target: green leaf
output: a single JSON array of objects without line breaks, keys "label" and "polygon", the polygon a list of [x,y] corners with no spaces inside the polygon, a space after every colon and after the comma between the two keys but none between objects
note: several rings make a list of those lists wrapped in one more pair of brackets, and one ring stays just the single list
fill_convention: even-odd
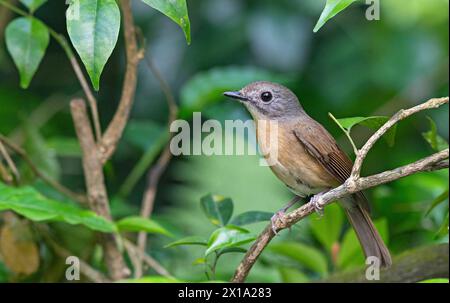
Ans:
[{"label": "green leaf", "polygon": [[316,32],[329,20],[335,16],[354,2],[358,1],[356,0],[327,0],[326,5],[318,21],[315,26],[313,31]]},{"label": "green leaf", "polygon": [[31,13],[32,13],[38,9],[41,6],[48,1],[46,0],[20,0],[20,2],[26,6],[27,6]]},{"label": "green leaf", "polygon": [[252,82],[263,80],[286,84],[290,79],[288,77],[274,74],[264,70],[252,67],[236,67],[232,66],[228,67],[215,68],[204,72],[199,73],[192,78],[181,88],[180,97],[180,117],[187,118],[195,111],[200,111],[207,106],[215,103],[220,100],[224,100],[223,92],[229,90],[237,90]]},{"label": "green leaf", "polygon": [[288,267],[280,267],[279,270],[281,277],[283,283],[305,283],[309,281],[309,279],[307,275],[300,271],[294,268]]},{"label": "green leaf", "polygon": [[325,213],[323,217],[321,217],[316,214],[312,215],[310,221],[310,225],[312,232],[318,241],[330,252],[334,243],[338,242],[341,230],[342,230],[344,216],[341,207],[337,204],[331,204],[325,209]]},{"label": "green leaf", "polygon": [[228,248],[237,247],[250,242],[257,238],[247,230],[236,226],[229,225],[216,230],[211,236],[208,242],[208,247],[205,253],[205,257],[215,251],[222,249]]},{"label": "green leaf", "polygon": [[448,200],[449,196],[449,189],[443,192],[443,193],[433,200],[432,204],[431,205],[427,211],[426,214],[427,217],[429,215],[431,211],[439,205],[447,200]]},{"label": "green leaf", "polygon": [[[360,267],[365,264],[365,260],[364,256],[363,251],[360,244],[355,232],[353,228],[350,228],[344,236],[338,256],[337,260],[337,264],[339,268],[343,269],[347,269],[356,267]],[[373,222],[382,238],[387,245],[389,239],[388,224],[386,219],[380,219]]]},{"label": "green leaf", "polygon": [[239,247],[230,247],[232,248],[227,248],[220,250],[219,256],[226,254],[235,253],[241,253],[245,254],[247,251],[246,249]]},{"label": "green leaf", "polygon": [[328,265],[326,257],[320,251],[315,248],[301,243],[293,242],[279,242],[272,244],[268,247],[271,252],[287,257],[297,262],[302,265],[308,269],[318,273],[323,277],[327,275],[328,271]]},{"label": "green leaf", "polygon": [[175,247],[177,246],[192,245],[207,246],[207,242],[206,240],[199,236],[190,236],[192,237],[187,237],[176,241],[171,243],[164,247],[167,248]]},{"label": "green leaf", "polygon": [[119,220],[116,224],[119,231],[123,231],[138,232],[142,231],[155,234],[160,234],[171,237],[172,235],[170,232],[155,221],[150,219],[138,216],[130,216]]},{"label": "green leaf", "polygon": [[218,195],[208,195],[201,198],[201,203],[202,209],[208,218],[214,225],[219,226],[225,226],[229,221],[233,213],[233,202],[230,198],[226,198],[222,196]]},{"label": "green leaf", "polygon": [[232,220],[230,224],[234,225],[239,226],[247,225],[260,222],[270,221],[273,215],[273,213],[268,212],[254,211],[250,211],[241,214],[237,216]]},{"label": "green leaf", "polygon": [[188,10],[186,0],[169,0],[171,1],[163,0],[141,0],[148,5],[164,14],[171,19],[177,24],[181,27],[185,35],[187,43],[189,44],[191,43],[190,22],[188,14]]},{"label": "green leaf", "polygon": [[72,0],[67,12],[67,30],[71,41],[85,66],[88,73],[91,79],[94,89],[98,91],[101,74],[116,45],[120,28],[120,11],[115,0]]},{"label": "green leaf", "polygon": [[308,269],[318,273],[323,277],[328,274],[328,265],[327,260],[323,253],[315,248],[301,243],[295,242],[280,242],[269,245],[269,250],[274,253],[287,257],[297,262]]},{"label": "green leaf", "polygon": [[436,235],[436,239],[437,238],[443,237],[449,234],[449,216],[448,209],[444,220],[444,221],[441,226],[439,230]]},{"label": "green leaf", "polygon": [[49,41],[49,33],[47,27],[40,21],[32,17],[22,17],[14,20],[8,25],[5,31],[5,38],[8,51],[12,57],[20,75],[20,83],[21,87],[27,89],[45,54]]},{"label": "green leaf", "polygon": [[84,210],[74,205],[62,203],[57,201],[46,198],[33,188],[29,187],[13,188],[0,183],[0,211],[9,210],[13,211],[33,221],[58,221],[70,224],[81,224],[93,230],[104,232],[117,232],[116,226],[111,222],[89,210]]},{"label": "green leaf", "polygon": [[445,139],[438,135],[436,123],[429,117],[427,117],[430,123],[430,129],[428,132],[422,133],[422,134],[424,138],[430,145],[435,151],[440,151],[444,149],[448,148],[448,143]]},{"label": "green leaf", "polygon": [[[337,119],[340,125],[344,128],[349,132],[351,132],[351,129],[356,125],[362,125],[367,127],[375,131],[385,124],[390,118],[386,116],[373,116],[369,117],[357,117],[345,118]],[[395,125],[387,131],[383,136],[389,146],[391,147],[394,146],[397,126]]]}]

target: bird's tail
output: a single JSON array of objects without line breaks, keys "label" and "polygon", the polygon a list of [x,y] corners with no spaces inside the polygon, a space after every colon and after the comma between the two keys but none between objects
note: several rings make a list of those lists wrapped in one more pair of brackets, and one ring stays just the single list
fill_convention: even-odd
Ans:
[{"label": "bird's tail", "polygon": [[346,207],[346,212],[350,222],[354,229],[362,247],[366,258],[370,256],[377,257],[380,261],[382,267],[389,267],[392,265],[392,261],[390,253],[373,223],[371,219],[367,210],[366,210],[358,204],[353,204],[353,207]]}]

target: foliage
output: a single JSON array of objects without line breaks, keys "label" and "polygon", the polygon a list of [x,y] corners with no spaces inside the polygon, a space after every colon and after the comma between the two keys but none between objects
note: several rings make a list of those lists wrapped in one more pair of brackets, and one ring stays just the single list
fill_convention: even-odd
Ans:
[{"label": "foliage", "polygon": [[[448,55],[448,2],[444,0],[387,1],[381,4],[381,20],[370,22],[363,17],[363,1],[335,0],[319,1],[236,1],[214,0],[189,2],[189,12],[186,0],[164,1],[143,0],[133,2],[139,46],[145,48],[147,59],[152,58],[179,105],[178,117],[189,121],[193,112],[201,111],[204,118],[221,120],[250,118],[242,106],[224,99],[223,91],[236,90],[253,81],[266,80],[281,83],[293,89],[306,111],[328,129],[340,143],[346,139],[325,115],[329,111],[332,118],[354,146],[361,146],[365,138],[385,123],[391,113],[432,96],[448,95],[447,61]],[[269,168],[259,166],[259,156],[188,156],[173,158],[159,181],[152,218],[139,217],[139,210],[150,170],[171,138],[166,125],[167,109],[159,82],[141,62],[135,103],[117,152],[105,167],[105,178],[111,202],[112,220],[102,217],[69,199],[41,180],[18,154],[10,152],[21,177],[4,181],[1,169],[11,170],[0,153],[0,281],[65,281],[64,269],[40,229],[44,225],[61,246],[79,256],[98,271],[106,272],[101,260],[104,255],[95,233],[113,233],[118,240],[135,241],[137,232],[145,231],[152,239],[145,252],[169,270],[173,278],[158,277],[152,269],[145,269],[143,278],[124,280],[120,282],[164,283],[205,281],[228,281],[253,240],[269,222],[275,210],[290,198],[290,193],[272,174]],[[79,61],[95,90],[102,126],[111,117],[120,96],[120,82],[125,74],[124,43],[119,34],[123,29],[123,16],[114,0],[71,0],[66,13],[62,1],[21,0],[11,9],[10,1],[0,0],[0,40],[5,41],[6,48],[0,48],[0,132],[21,147],[44,176],[79,193],[85,192],[80,150],[66,101],[83,93],[70,64]],[[291,232],[282,232],[264,252],[249,276],[251,282],[309,282],[362,266],[364,259],[358,240],[338,203],[326,207],[324,217],[313,215],[294,226]],[[373,210],[374,222],[394,255],[413,247],[448,242],[448,170],[411,176],[367,191]],[[405,120],[382,137],[391,148],[387,151],[385,144],[376,144],[364,164],[364,173],[372,174],[403,165],[448,147],[448,106],[426,118],[420,117]],[[235,139],[254,145],[254,134]],[[11,213],[17,219],[12,225],[8,218]],[[449,282],[438,279],[423,283]],[[26,269],[19,260],[28,260]],[[192,45],[190,15],[192,19]]]}]

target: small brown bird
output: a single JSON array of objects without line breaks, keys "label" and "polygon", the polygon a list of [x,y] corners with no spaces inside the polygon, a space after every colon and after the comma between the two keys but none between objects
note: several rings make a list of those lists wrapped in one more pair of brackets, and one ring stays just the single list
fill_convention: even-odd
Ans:
[{"label": "small brown bird", "polygon": [[[309,116],[303,109],[294,93],[284,86],[268,82],[256,82],[248,85],[239,91],[233,92],[225,92],[224,95],[241,101],[251,114],[257,126],[263,121],[268,122],[277,122],[277,145],[267,144],[267,132],[257,131],[257,138],[261,151],[266,158],[272,154],[276,154],[277,161],[270,166],[274,173],[296,196],[288,205],[277,213],[273,219],[282,214],[302,198],[315,195],[317,201],[318,195],[343,183],[350,177],[353,164],[349,157],[341,150],[334,139],[323,126]],[[366,257],[373,256],[378,258],[382,266],[389,267],[392,263],[390,254],[369,216],[370,210],[368,202],[363,193],[360,192],[349,197],[342,199],[341,204],[345,210],[351,224],[355,230]]]}]

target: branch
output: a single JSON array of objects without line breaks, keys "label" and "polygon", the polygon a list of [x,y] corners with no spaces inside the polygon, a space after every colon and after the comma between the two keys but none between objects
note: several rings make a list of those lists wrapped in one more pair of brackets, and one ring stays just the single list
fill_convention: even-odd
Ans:
[{"label": "branch", "polygon": [[0,163],[3,156],[8,166],[18,182],[19,182],[20,178],[20,175],[18,170],[14,162],[11,158],[9,154],[1,140],[0,141]]},{"label": "branch", "polygon": [[20,147],[15,144],[6,137],[0,134],[0,141],[7,147],[13,151],[23,159],[37,177],[38,177],[50,186],[62,194],[73,200],[78,202],[82,204],[87,204],[87,199],[85,195],[76,193],[71,190],[63,185],[52,179],[48,177],[45,173],[41,172],[24,150]]},{"label": "branch", "polygon": [[410,108],[406,110],[400,110],[372,135],[362,148],[358,151],[353,168],[351,175],[353,179],[359,178],[363,162],[369,152],[375,143],[392,127],[397,123],[402,120],[416,113],[427,109],[431,109],[440,107],[440,106],[449,102],[448,96],[443,98],[434,98],[427,101],[414,107]]},{"label": "branch", "polygon": [[[419,172],[439,170],[449,167],[449,149],[447,149],[415,162],[395,169],[364,178],[359,177],[360,171],[364,158],[379,138],[391,127],[401,120],[413,114],[426,109],[435,108],[447,103],[449,99],[447,98],[433,99],[407,110],[402,110],[397,113],[370,138],[358,154],[354,166],[352,176],[342,185],[327,192],[319,198],[317,203],[319,207],[324,207],[329,204],[344,197],[357,192],[402,178]],[[246,254],[244,258],[239,265],[232,280],[234,282],[244,282],[251,269],[262,252],[275,235],[270,223],[261,234]],[[275,229],[279,231],[289,227],[306,217],[315,212],[315,207],[312,203],[308,203],[286,215],[275,222]]]},{"label": "branch", "polygon": [[138,64],[144,56],[144,50],[138,48],[136,36],[136,31],[133,18],[130,0],[119,0],[123,15],[124,35],[127,59],[126,70],[122,91],[122,95],[119,104],[118,108],[103,137],[100,143],[100,149],[102,156],[102,162],[105,163],[113,154],[121,137],[127,123],[134,99],[137,83],[137,78]]},{"label": "branch", "polygon": [[[90,208],[99,215],[111,220],[109,202],[104,180],[103,170],[103,166],[100,153],[95,142],[84,101],[80,99],[76,99],[71,102],[71,110],[78,139],[82,150],[83,158],[83,167]],[[106,264],[113,280],[119,280],[128,276],[130,272],[124,261],[123,257],[118,248],[114,235],[108,234],[101,234],[106,260]]]},{"label": "branch", "polygon": [[395,258],[392,266],[388,269],[380,269],[380,280],[371,281],[366,279],[365,269],[360,269],[348,272],[336,274],[324,280],[317,281],[320,283],[365,283],[369,282],[398,283],[414,283],[430,279],[443,278],[449,278],[449,244],[441,244],[437,245],[429,246],[414,249],[406,252]]},{"label": "branch", "polygon": [[[172,154],[170,150],[170,142],[173,135],[171,132],[168,141],[168,142],[158,159],[156,163],[150,170],[148,174],[148,181],[146,190],[144,194],[141,209],[141,216],[145,218],[149,218],[153,211],[159,180],[166,169],[172,158]],[[171,89],[149,57],[146,57],[146,61],[147,65],[159,82],[165,96],[169,110],[168,125],[169,130],[172,122],[176,120],[178,115],[178,107]],[[144,256],[147,239],[147,234],[141,231],[138,235],[138,248],[139,252],[138,256]],[[141,257],[139,263],[138,261],[135,271],[135,277],[138,278],[143,275],[142,264],[143,259]]]}]

